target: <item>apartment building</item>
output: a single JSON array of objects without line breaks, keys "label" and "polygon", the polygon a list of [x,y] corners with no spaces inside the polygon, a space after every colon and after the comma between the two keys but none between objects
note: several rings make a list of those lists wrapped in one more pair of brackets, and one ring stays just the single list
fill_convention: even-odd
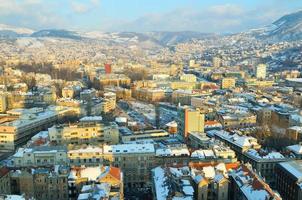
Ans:
[{"label": "apartment building", "polygon": [[197,81],[197,77],[193,74],[184,74],[180,76],[180,80],[186,82],[196,82]]},{"label": "apartment building", "polygon": [[214,137],[228,145],[231,149],[235,151],[237,155],[239,160],[241,160],[244,152],[245,152],[250,149],[254,149],[256,150],[261,148],[261,146],[258,142],[256,138],[249,136],[240,136],[236,134],[230,134],[229,132],[222,130],[210,130],[212,131],[208,131],[207,134],[209,136]]},{"label": "apartment building", "polygon": [[99,198],[101,193],[103,199],[113,199],[120,200],[124,199],[123,173],[120,169],[115,167],[109,166],[104,166],[86,167],[83,166],[79,167],[73,167],[70,172],[68,176],[68,192],[69,200],[86,199],[94,199],[94,194],[99,194],[98,196]]},{"label": "apartment building", "polygon": [[183,137],[183,138],[187,138],[189,136],[189,132],[195,132],[193,131],[200,132],[204,132],[204,114],[201,113],[200,110],[185,106],[183,107],[178,108],[178,117],[179,115],[178,122],[178,129],[179,135]]},{"label": "apartment building", "polygon": [[295,159],[294,158],[286,156],[278,152],[274,151],[268,151],[261,149],[257,150],[253,149],[250,149],[243,153],[243,156],[241,160],[245,163],[250,163],[254,170],[256,170],[263,177],[265,178],[265,182],[269,184],[271,188],[276,189],[276,175],[275,177],[276,171],[276,164],[288,161]]},{"label": "apartment building", "polygon": [[12,194],[21,195],[19,194],[24,194],[26,199],[34,198],[38,200],[51,200],[55,199],[60,200],[68,200],[68,182],[69,168],[64,166],[57,166],[49,168],[33,168],[32,170],[24,169],[12,170],[10,173],[10,181],[12,190]]},{"label": "apartment building", "polygon": [[66,147],[62,146],[37,146],[39,147],[27,148],[19,148],[17,152],[12,156],[12,165],[15,167],[37,167],[41,166],[41,167],[57,165],[67,165],[69,162],[67,155],[67,151]]},{"label": "apartment building", "polygon": [[[58,144],[94,144],[92,143],[99,144],[115,144],[119,143],[119,132],[117,124],[113,123],[109,123],[105,124],[100,122],[94,121],[83,120],[78,123],[72,124],[56,125],[48,129],[49,133],[50,141],[56,142]],[[90,117],[93,118],[98,118],[96,117]]]},{"label": "apartment building", "polygon": [[131,188],[132,187],[147,187],[151,185],[151,170],[153,166],[154,160],[155,150],[153,144],[120,144],[118,145],[104,146],[104,162],[106,161],[110,162],[114,166],[119,168],[123,171],[125,187]]},{"label": "apartment building", "polygon": [[257,116],[251,113],[217,113],[218,120],[222,125],[223,127],[228,128],[233,128],[248,127],[255,126],[257,121]]},{"label": "apartment building", "polygon": [[149,102],[157,102],[162,101],[166,99],[165,91],[161,89],[151,88],[137,88],[132,91],[132,97],[138,100]]},{"label": "apartment building", "polygon": [[276,187],[281,196],[284,200],[298,200],[302,199],[302,186],[301,188],[302,182],[302,160],[298,160],[294,161],[284,162],[277,164],[276,169],[275,175],[276,177]]},{"label": "apartment building", "polygon": [[79,166],[83,165],[88,166],[97,166],[101,164],[114,166],[120,168],[123,172],[125,187],[133,187],[138,186],[142,187],[146,186],[150,186],[150,171],[153,165],[155,156],[155,149],[153,144],[118,144],[116,145],[105,145],[101,147],[96,146],[78,147],[68,150],[68,157],[72,166]]},{"label": "apartment building", "polygon": [[221,89],[230,89],[235,88],[236,84],[236,79],[234,78],[223,78],[221,81]]},{"label": "apartment building", "polygon": [[228,200],[228,179],[226,166],[223,162],[215,166],[207,165],[209,166],[204,166],[198,169],[197,168],[181,167],[157,167],[152,170],[153,180],[153,187],[152,185],[154,199],[175,199],[173,198],[204,200],[204,199],[223,200]]},{"label": "apartment building", "polygon": [[128,134],[128,131],[127,134],[121,134],[120,138],[122,139],[120,141],[123,143],[127,143],[135,141],[148,140],[152,140],[154,141],[168,139],[170,136],[170,134],[164,130],[160,129],[156,129],[154,130],[150,130],[138,131],[131,133],[133,134]]},{"label": "apartment building", "polygon": [[266,182],[258,175],[256,173],[252,168],[250,165],[241,165],[240,167],[234,170],[230,173],[229,179],[230,183],[229,184],[229,188],[233,188],[230,191],[229,195],[229,199],[238,200],[256,200],[254,199],[263,200],[271,199],[276,200],[281,200],[280,196],[274,192]]},{"label": "apartment building", "polygon": [[9,169],[5,167],[1,167],[0,170],[0,194],[11,194],[11,190],[10,175],[10,171]]},{"label": "apartment building", "polygon": [[31,108],[33,109],[23,110],[21,109],[22,115],[18,119],[0,124],[0,151],[11,151],[15,150],[17,146],[24,144],[28,140],[36,133],[50,126],[56,122],[59,118],[65,114],[59,110],[50,109],[36,108]]},{"label": "apartment building", "polygon": [[126,76],[122,74],[102,74],[104,75],[100,75],[94,78],[94,83],[97,87],[102,88],[104,88],[106,86],[121,86],[123,87],[128,86],[129,88],[131,81],[131,79]]}]

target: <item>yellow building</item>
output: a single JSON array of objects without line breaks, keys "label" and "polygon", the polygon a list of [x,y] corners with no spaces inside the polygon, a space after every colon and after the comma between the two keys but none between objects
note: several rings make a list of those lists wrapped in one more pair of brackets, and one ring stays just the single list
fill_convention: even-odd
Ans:
[{"label": "yellow building", "polygon": [[204,132],[204,114],[201,113],[199,109],[194,109],[190,107],[185,106],[180,108],[179,107],[178,116],[179,114],[178,126],[178,130],[179,134],[185,138],[187,138],[189,134],[189,132]]},{"label": "yellow building", "polygon": [[7,98],[5,94],[1,94],[0,97],[0,113],[2,113],[6,112],[7,108]]},{"label": "yellow building", "polygon": [[256,124],[257,116],[251,113],[243,114],[236,113],[234,114],[230,113],[228,114],[218,114],[218,119],[219,121],[222,125],[224,127],[236,128],[241,127],[248,127],[255,126]]},{"label": "yellow building", "polygon": [[276,83],[272,80],[263,80],[251,79],[247,79],[245,83],[246,86],[249,87],[257,87],[262,88],[267,87],[271,87]]},{"label": "yellow building", "polygon": [[95,78],[94,82],[95,86],[99,87],[100,88],[104,88],[106,86],[130,86],[131,80],[130,78],[124,75],[120,74],[108,74],[104,75],[101,75]]},{"label": "yellow building", "polygon": [[197,80],[196,76],[193,74],[184,74],[180,76],[180,80],[186,82],[196,82]]},{"label": "yellow building", "polygon": [[264,64],[260,64],[256,66],[256,78],[259,79],[265,79],[266,77],[267,66]]},{"label": "yellow building", "polygon": [[199,85],[198,82],[184,82],[177,81],[173,82],[170,82],[170,85],[171,89],[175,90],[178,89],[188,90],[189,89],[197,89]]},{"label": "yellow building", "polygon": [[182,105],[189,105],[191,104],[191,100],[193,97],[200,96],[200,94],[195,92],[192,90],[176,90],[172,92],[172,103],[176,104],[180,103]]},{"label": "yellow building", "polygon": [[234,88],[236,83],[236,79],[234,78],[223,78],[221,82],[221,89],[229,89]]},{"label": "yellow building", "polygon": [[106,113],[111,111],[115,109],[116,107],[116,94],[112,92],[107,92],[105,93],[104,94],[104,101],[102,103],[102,112]]},{"label": "yellow building", "polygon": [[289,127],[286,131],[286,134],[289,139],[293,141],[298,142],[302,141],[302,128],[299,126],[291,126],[293,127]]},{"label": "yellow building", "polygon": [[[59,144],[89,144],[93,143],[110,144],[115,144],[119,143],[119,132],[118,127],[115,123],[111,123],[107,125],[99,122],[87,121],[83,121],[73,125],[56,125],[48,129],[49,133],[50,140]],[[96,118],[95,116],[90,118]]]},{"label": "yellow building", "polygon": [[48,109],[45,110],[41,108],[33,108],[31,109],[21,109],[21,112],[25,112],[19,117],[20,118],[13,121],[7,122],[0,124],[0,151],[11,151],[15,150],[16,146],[22,145],[34,134],[50,126],[55,123],[55,121],[59,118],[61,114],[65,115],[59,111],[52,110]]},{"label": "yellow building", "polygon": [[135,89],[132,93],[134,98],[135,98],[142,101],[150,102],[154,102],[163,101],[165,98],[165,94],[164,90],[159,89],[147,88],[137,88],[139,89]]}]

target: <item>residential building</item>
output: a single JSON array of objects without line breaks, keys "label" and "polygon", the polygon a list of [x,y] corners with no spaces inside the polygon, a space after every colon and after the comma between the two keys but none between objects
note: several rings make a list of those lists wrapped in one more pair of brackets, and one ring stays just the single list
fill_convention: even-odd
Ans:
[{"label": "residential building", "polygon": [[178,108],[178,113],[179,117],[178,122],[178,131],[180,135],[182,137],[187,139],[189,135],[189,132],[195,132],[193,131],[200,132],[204,132],[204,114],[201,113],[200,110],[191,108],[192,107],[183,106],[185,107],[182,107]]},{"label": "residential building", "polygon": [[[65,108],[55,107],[50,107],[47,109],[40,108],[24,109],[20,109],[22,115],[17,119],[13,121],[7,122],[0,124],[0,151],[12,151],[29,140],[34,134],[42,130],[51,126],[59,119],[67,115],[71,111]],[[17,111],[18,114],[18,110]]]},{"label": "residential building", "polygon": [[[100,194],[95,197],[100,197],[101,194],[104,197],[99,199],[115,199],[120,200],[124,199],[123,173],[120,169],[115,167],[109,166],[102,166],[88,167],[83,166],[79,167],[72,167],[68,176],[68,192],[70,200],[77,200],[93,199],[93,195]],[[102,193],[98,192],[102,191]]]},{"label": "residential building", "polygon": [[39,166],[43,167],[57,165],[66,165],[69,163],[67,155],[67,151],[66,147],[60,146],[37,146],[39,147],[27,148],[19,148],[17,152],[12,156],[12,165],[15,167],[39,167]]},{"label": "residential building", "polygon": [[221,89],[230,89],[235,88],[236,83],[236,79],[234,78],[223,78],[221,81]]},{"label": "residential building", "polygon": [[0,170],[0,194],[11,194],[11,190],[10,175],[10,171],[9,169],[5,167],[1,167]]},{"label": "residential building", "polygon": [[264,64],[258,64],[256,67],[256,78],[259,79],[264,79],[266,78],[266,74],[267,66]]},{"label": "residential building", "polygon": [[170,136],[170,134],[164,130],[160,129],[156,129],[154,130],[150,130],[138,131],[134,132],[131,134],[121,134],[120,138],[122,143],[126,143],[135,141],[146,140],[152,140],[154,141],[168,139]]},{"label": "residential building", "polygon": [[282,199],[287,200],[298,200],[302,199],[302,160],[296,160],[294,161],[284,162],[277,164],[276,169],[275,175],[276,177],[276,187],[282,198]]},{"label": "residential building", "polygon": [[[92,143],[101,144],[115,144],[119,143],[119,132],[117,124],[113,123],[114,122],[105,124],[97,121],[82,120],[79,123],[73,124],[56,125],[48,129],[49,133],[50,141],[56,142],[58,144],[94,144]],[[98,117],[91,117],[91,119],[100,118]],[[86,117],[82,119],[89,119]]]},{"label": "residential building", "polygon": [[10,177],[12,192],[12,194],[18,194],[16,195],[24,194],[26,199],[30,199],[33,198],[39,200],[51,200],[55,199],[62,200],[68,200],[68,180],[69,168],[64,166],[58,165],[50,168],[32,168],[32,170],[23,169],[13,170],[10,173]]},{"label": "residential building", "polygon": [[253,170],[251,166],[247,165],[241,165],[239,168],[232,171],[231,172],[229,176],[230,184],[229,183],[229,188],[233,188],[230,191],[229,195],[229,199],[238,200],[256,200],[254,199],[263,200],[271,199],[276,200],[281,200],[282,198],[272,190],[268,184],[254,171]]}]

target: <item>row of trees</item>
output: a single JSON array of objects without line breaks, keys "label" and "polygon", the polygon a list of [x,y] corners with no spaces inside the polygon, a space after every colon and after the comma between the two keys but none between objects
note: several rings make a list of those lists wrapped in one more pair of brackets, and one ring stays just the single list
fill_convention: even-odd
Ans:
[{"label": "row of trees", "polygon": [[71,81],[76,80],[82,78],[83,74],[74,70],[72,70],[69,68],[58,68],[54,67],[51,63],[42,63],[22,64],[22,63],[18,65],[17,64],[16,68],[21,70],[27,73],[33,72],[34,73],[39,73],[46,74],[50,75],[53,79],[62,79],[67,81]]}]

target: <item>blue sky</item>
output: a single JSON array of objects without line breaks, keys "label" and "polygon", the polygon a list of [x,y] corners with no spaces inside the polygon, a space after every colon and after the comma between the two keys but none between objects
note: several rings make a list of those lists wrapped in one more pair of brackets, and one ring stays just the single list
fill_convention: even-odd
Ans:
[{"label": "blue sky", "polygon": [[0,23],[34,29],[58,28],[87,31],[136,31],[140,32],[149,31],[190,31],[213,32],[225,33],[242,31],[267,25],[271,23],[283,15],[288,13],[297,11],[302,8],[302,0],[0,0]]}]

